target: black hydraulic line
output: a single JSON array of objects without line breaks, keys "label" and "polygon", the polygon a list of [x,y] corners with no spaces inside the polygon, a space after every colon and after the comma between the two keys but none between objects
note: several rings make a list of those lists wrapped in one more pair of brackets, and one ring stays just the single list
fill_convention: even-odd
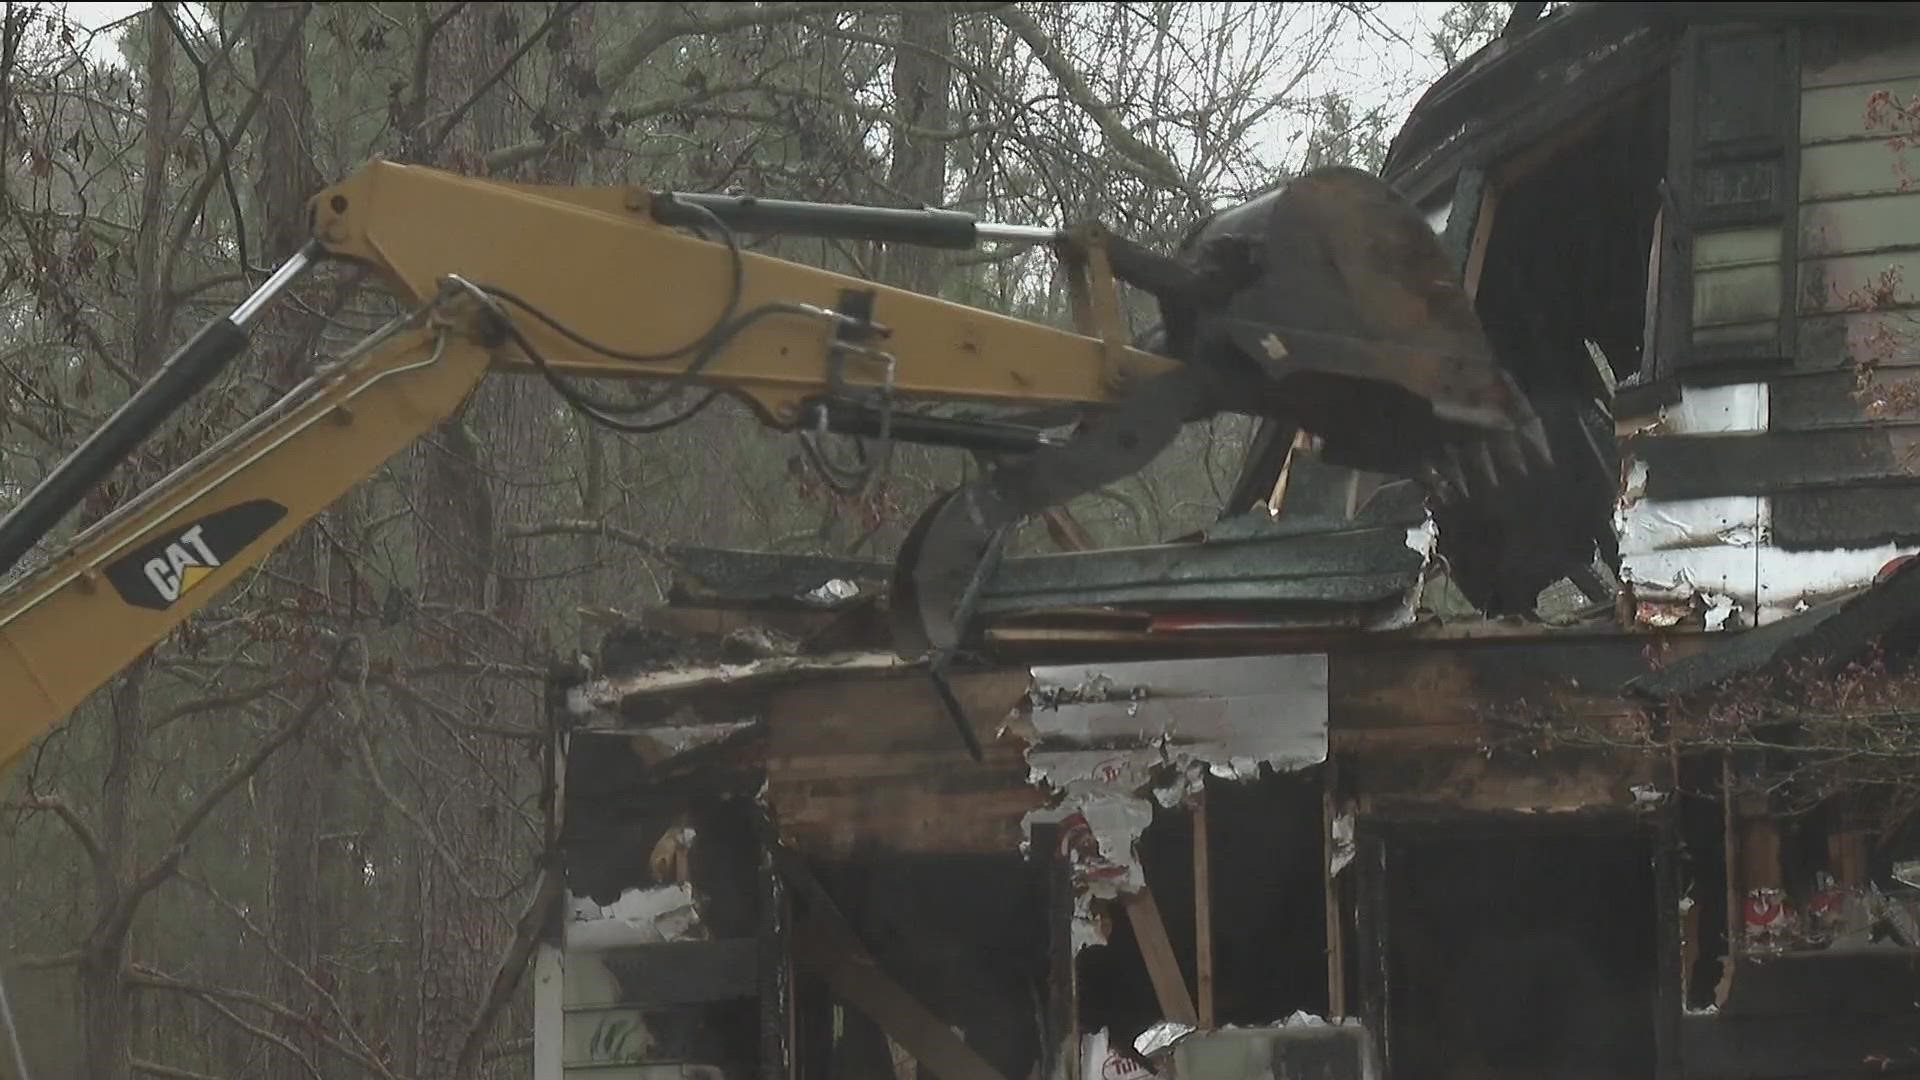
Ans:
[{"label": "black hydraulic line", "polygon": [[12,569],[26,554],[169,417],[194,396],[247,347],[249,339],[245,327],[266,303],[300,276],[313,259],[314,250],[304,250],[281,267],[230,314],[212,320],[163,363],[159,371],[0,521],[0,574]]}]

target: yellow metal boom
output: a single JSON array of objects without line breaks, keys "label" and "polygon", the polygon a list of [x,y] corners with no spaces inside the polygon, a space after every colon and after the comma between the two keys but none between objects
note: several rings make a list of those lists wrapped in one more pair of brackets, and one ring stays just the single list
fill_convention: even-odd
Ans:
[{"label": "yellow metal boom", "polygon": [[[475,180],[435,170],[380,162],[317,195],[311,203],[312,235],[325,255],[364,264],[403,301],[431,309],[427,318],[308,380],[270,410],[79,535],[46,564],[0,593],[0,763],[8,763],[91,694],[253,567],[282,540],[455,410],[490,371],[532,374],[528,352],[504,339],[464,290],[445,291],[449,276],[513,294],[577,336],[625,354],[664,353],[700,337],[720,316],[731,270],[727,247],[655,222],[645,190],[523,187]],[[892,356],[892,391],[904,398],[1100,404],[1112,400],[1119,384],[1108,378],[1109,345],[1099,340],[761,255],[744,252],[738,308],[799,304],[830,313],[851,293],[872,293],[871,320],[886,332],[872,349],[847,355],[841,378],[851,388],[879,390],[889,379],[882,353]],[[546,322],[514,310],[513,326],[556,373],[576,378],[668,379],[679,377],[746,397],[770,425],[791,425],[803,401],[827,391],[834,319],[783,313],[754,321],[689,376],[687,360],[641,364],[583,346]],[[1174,367],[1174,360],[1129,348],[1120,352],[1125,370],[1148,374]]]},{"label": "yellow metal boom", "polygon": [[[0,766],[9,765],[37,737],[258,563],[278,543],[454,411],[490,372],[542,375],[575,406],[607,423],[641,427],[576,388],[582,378],[668,380],[737,395],[774,428],[815,427],[993,451],[982,478],[936,504],[909,535],[893,596],[944,664],[966,623],[965,613],[1011,522],[1138,470],[1190,420],[1224,410],[1282,417],[1327,439],[1361,467],[1434,476],[1434,455],[1465,439],[1502,438],[1483,459],[1526,465],[1514,431],[1542,446],[1537,423],[1497,366],[1426,222],[1375,179],[1353,170],[1320,170],[1209,221],[1178,259],[1150,254],[1088,226],[1069,233],[975,224],[964,215],[655,193],[643,188],[523,187],[378,161],[311,199],[309,246],[228,317],[209,324],[0,523],[0,574],[10,570],[126,453],[245,346],[247,321],[314,258],[341,260],[369,268],[413,315],[312,377],[277,404],[69,542],[0,593]],[[1067,266],[1078,334],[741,250],[726,222],[743,228],[962,246],[988,235],[1049,241]],[[1027,429],[894,413],[895,400],[1079,406],[1080,425],[1066,440]],[[1166,347],[1141,351],[1123,335],[1115,278],[1144,287],[1161,302]]]}]

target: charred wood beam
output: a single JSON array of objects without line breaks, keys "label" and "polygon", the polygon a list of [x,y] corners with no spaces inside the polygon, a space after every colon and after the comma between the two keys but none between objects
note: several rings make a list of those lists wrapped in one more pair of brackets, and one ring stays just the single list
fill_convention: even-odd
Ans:
[{"label": "charred wood beam", "polygon": [[1215,986],[1212,920],[1212,887],[1210,867],[1210,833],[1208,822],[1206,790],[1203,786],[1194,799],[1192,812],[1196,971],[1196,1012],[1200,1029],[1209,1030],[1215,1026]]},{"label": "charred wood beam", "polygon": [[1920,483],[1781,492],[1772,497],[1772,537],[1784,550],[1816,550],[1875,547],[1889,543],[1905,545],[1920,541]]},{"label": "charred wood beam", "polygon": [[1920,467],[1913,452],[1920,444],[1920,424],[1902,423],[1868,429],[1773,432],[1751,435],[1653,436],[1634,439],[1626,449],[1648,466],[1647,497],[1657,499],[1682,499],[1737,495],[1763,495],[1844,485],[1894,483],[1920,480]]},{"label": "charred wood beam", "polygon": [[1043,870],[1048,908],[1049,969],[1048,996],[1042,1042],[1043,1076],[1080,1076],[1077,980],[1075,970],[1073,935],[1076,893],[1071,866],[1060,850],[1062,831],[1056,824],[1036,823],[1031,836],[1035,861]]}]

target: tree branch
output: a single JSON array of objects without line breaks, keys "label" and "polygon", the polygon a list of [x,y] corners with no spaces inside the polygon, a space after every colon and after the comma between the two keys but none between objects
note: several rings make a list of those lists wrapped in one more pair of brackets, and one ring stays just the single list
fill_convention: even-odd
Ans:
[{"label": "tree branch", "polygon": [[86,854],[96,874],[104,874],[109,870],[108,858],[92,830],[66,802],[58,796],[47,795],[9,801],[5,804],[7,808],[28,811],[42,811],[52,813],[62,821],[74,835],[76,840]]},{"label": "tree branch", "polygon": [[307,1074],[315,1080],[325,1080],[312,1060],[289,1040],[241,1017],[223,1003],[222,998],[239,1001],[261,1008],[278,1017],[303,1024],[305,1019],[276,1003],[243,992],[203,986],[168,976],[140,965],[133,965],[129,975],[129,982],[135,985],[178,991],[197,998],[231,1023],[255,1037],[276,1045],[300,1063]]},{"label": "tree branch", "polygon": [[1059,47],[1027,13],[1019,8],[1010,6],[997,13],[997,19],[1022,39],[1057,82],[1070,100],[1095,121],[1105,138],[1125,157],[1150,174],[1152,178],[1182,193],[1199,209],[1207,209],[1206,199],[1192,187],[1172,160],[1134,135],[1114,112],[1097,98],[1080,72],[1069,63]]},{"label": "tree branch", "polygon": [[[702,18],[660,18],[622,46],[598,73],[599,90],[585,104],[581,126],[594,122],[614,95],[642,68],[648,58],[662,47],[678,38],[696,35],[719,35],[752,27],[774,26],[819,14],[871,11],[889,12],[898,9],[899,3],[804,3],[733,5]],[[501,148],[487,155],[484,160],[490,171],[499,171],[537,157],[557,144],[558,135]],[[998,10],[1006,4],[950,4],[961,12]]]},{"label": "tree branch", "polygon": [[[259,1009],[275,1018],[304,1026],[309,1019],[282,1004],[246,991],[195,982],[169,975],[142,964],[133,964],[130,969],[128,982],[134,986],[181,993],[198,998],[250,1032],[274,1041],[280,1038],[249,1024],[219,1003],[227,1002]],[[378,1060],[343,1045],[334,1037],[321,1033],[320,1041],[335,1053],[370,1073],[392,1079],[396,1075]],[[300,1053],[283,1041],[276,1041],[298,1057]],[[317,1072],[308,1060],[300,1057],[310,1070]]]},{"label": "tree branch", "polygon": [[549,866],[543,870],[540,884],[516,924],[514,937],[496,969],[489,992],[468,1029],[453,1071],[454,1076],[477,1076],[484,1046],[483,1042],[500,1012],[508,1005],[539,939],[547,916],[561,895],[564,876]]},{"label": "tree branch", "polygon": [[[430,64],[432,45],[439,32],[469,4],[463,0],[449,4],[442,12],[425,23],[415,50],[413,61],[411,92],[404,116],[405,125],[401,135],[404,144],[410,143],[425,112],[429,86]],[[429,9],[427,5],[421,5],[422,14]]]},{"label": "tree branch", "polygon": [[302,732],[332,697],[331,679],[339,672],[355,639],[349,638],[341,640],[326,674],[305,705],[275,733],[264,741],[245,759],[231,770],[186,813],[175,828],[165,853],[120,895],[108,925],[120,929],[129,924],[140,901],[173,875],[193,835],[218,805],[230,794],[249,780],[281,748]]},{"label": "tree branch", "polygon": [[482,724],[468,720],[399,679],[374,677],[370,681],[433,713],[449,725],[475,734],[521,742],[542,743],[547,737],[546,733],[537,728]]},{"label": "tree branch", "polygon": [[291,674],[264,681],[224,694],[186,702],[171,709],[157,717],[149,723],[149,730],[157,730],[192,715],[222,710],[244,705],[268,696],[286,687],[292,678]]},{"label": "tree branch", "polygon": [[[176,221],[159,282],[159,296],[173,296],[172,282],[178,255],[187,245],[187,239],[213,189],[228,170],[232,144],[223,140],[221,151],[216,160],[212,162],[190,195]],[[237,115],[233,127],[236,132],[247,130],[255,114],[265,101],[272,76],[289,57],[293,46],[302,40],[302,34],[290,32],[276,51],[262,77]],[[296,31],[312,11],[312,3],[303,5],[295,25]]]},{"label": "tree branch", "polygon": [[549,537],[591,537],[610,540],[632,547],[662,561],[673,561],[662,546],[639,534],[605,522],[580,519],[565,519],[556,521],[529,525],[511,526],[502,531],[505,539],[535,539]]},{"label": "tree branch", "polygon": [[137,1058],[131,1058],[128,1063],[134,1072],[176,1080],[221,1080],[211,1075],[165,1065]]},{"label": "tree branch", "polygon": [[77,965],[84,956],[79,950],[43,957],[30,957],[13,965],[16,970],[30,971],[37,970],[48,970]]},{"label": "tree branch", "polygon": [[526,54],[536,44],[560,21],[582,6],[581,1],[556,6],[543,23],[527,36],[526,40],[477,86],[467,98],[451,112],[424,150],[425,155],[432,156],[456,128],[458,124],[479,100],[512,70]]},{"label": "tree branch", "polygon": [[209,87],[211,75],[207,64],[200,59],[170,11],[165,17],[172,35],[191,65],[195,68],[197,85],[207,130],[211,132],[219,148],[220,174],[233,216],[235,242],[240,265],[245,267],[250,265],[243,213],[231,171],[232,144],[220,127],[214,114]]},{"label": "tree branch", "polygon": [[[395,1075],[373,1055],[373,1048],[350,1021],[347,1012],[334,994],[316,982],[310,973],[286,955],[275,943],[273,937],[260,927],[240,908],[197,875],[182,873],[182,880],[201,891],[227,912],[266,947],[270,955],[294,974],[314,993],[325,1001],[342,1031],[350,1034],[360,1048],[357,1053],[342,1045],[334,1045],[335,1050],[345,1056],[352,1057],[364,1068],[377,1073],[387,1080],[396,1080]],[[262,1000],[261,1007],[284,1008]]]},{"label": "tree branch", "polygon": [[482,896],[478,889],[466,876],[459,860],[448,849],[439,833],[391,789],[380,770],[370,742],[366,736],[363,724],[355,724],[353,732],[353,740],[362,766],[376,790],[388,804],[408,822],[444,864],[449,874],[471,896]]}]

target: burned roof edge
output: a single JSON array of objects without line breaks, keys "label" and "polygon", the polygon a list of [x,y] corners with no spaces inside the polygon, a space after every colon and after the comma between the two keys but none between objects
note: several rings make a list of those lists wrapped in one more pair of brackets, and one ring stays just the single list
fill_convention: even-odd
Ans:
[{"label": "burned roof edge", "polygon": [[[1461,138],[1464,127],[1477,118],[1575,86],[1582,81],[1582,61],[1648,33],[1670,40],[1692,23],[1754,23],[1801,19],[1911,19],[1920,14],[1920,3],[1712,3],[1582,2],[1569,4],[1530,23],[1511,27],[1433,83],[1415,104],[1390,147],[1383,175],[1399,184],[1419,164]],[[1531,85],[1544,77],[1556,81],[1557,88]]]}]

